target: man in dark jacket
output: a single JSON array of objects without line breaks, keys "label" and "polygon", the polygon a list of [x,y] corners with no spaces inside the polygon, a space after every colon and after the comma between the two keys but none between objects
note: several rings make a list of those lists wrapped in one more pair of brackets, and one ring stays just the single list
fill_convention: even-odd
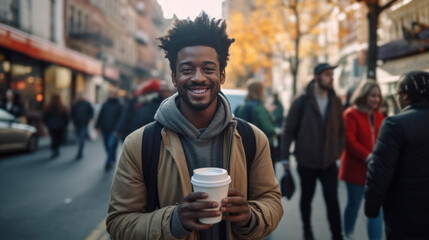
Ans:
[{"label": "man in dark jacket", "polygon": [[87,135],[89,121],[92,119],[94,111],[90,103],[84,99],[83,93],[78,93],[76,101],[72,108],[71,115],[72,120],[75,127],[77,137],[78,141],[78,151],[76,159],[80,160],[83,156],[84,143]]},{"label": "man in dark jacket", "polygon": [[309,240],[314,239],[311,226],[311,203],[314,195],[316,184],[316,180],[319,179],[323,188],[323,194],[327,207],[327,212],[330,229],[332,233],[333,239],[342,239],[341,221],[338,197],[337,192],[338,181],[337,177],[338,171],[336,161],[340,156],[345,144],[345,129],[342,114],[343,110],[341,102],[333,90],[333,70],[335,67],[325,63],[321,63],[316,66],[314,70],[314,80],[310,82],[305,92],[292,103],[289,113],[285,121],[285,129],[282,140],[281,153],[285,168],[289,168],[289,149],[292,141],[295,141],[295,150],[294,154],[298,165],[298,171],[301,181],[301,192],[300,207],[304,233],[304,239]]},{"label": "man in dark jacket", "polygon": [[385,119],[381,127],[373,153],[370,155],[365,188],[365,214],[369,217],[376,217],[383,206],[386,236],[388,240],[421,240],[429,238],[429,152],[428,144],[429,134],[428,122],[429,116],[429,73],[421,71],[414,71],[406,74],[399,81],[397,92],[397,97],[402,111],[396,115]]},{"label": "man in dark jacket", "polygon": [[107,156],[105,167],[106,171],[111,169],[115,163],[116,157],[116,153],[118,141],[114,133],[115,132],[115,128],[121,116],[122,109],[122,105],[119,100],[117,94],[117,90],[111,90],[109,93],[109,97],[107,101],[103,104],[97,119],[96,125],[96,129],[100,130],[103,137],[103,141]]}]

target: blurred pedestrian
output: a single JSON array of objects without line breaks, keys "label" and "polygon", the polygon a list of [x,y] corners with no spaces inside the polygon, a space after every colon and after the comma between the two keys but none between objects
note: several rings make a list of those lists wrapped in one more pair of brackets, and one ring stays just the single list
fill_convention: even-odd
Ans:
[{"label": "blurred pedestrian", "polygon": [[[353,239],[352,237],[360,206],[363,198],[367,167],[367,163],[376,141],[381,124],[384,118],[383,114],[379,111],[382,101],[381,91],[379,85],[373,80],[360,81],[351,98],[351,106],[343,113],[346,129],[346,146],[341,157],[341,161],[339,173],[339,178],[345,182],[347,193],[347,203],[345,207],[343,218],[344,233],[347,239]],[[367,232],[369,240],[381,240],[382,234],[382,213],[375,218],[367,218]]]},{"label": "blurred pedestrian", "polygon": [[157,79],[152,79],[143,84],[140,88],[134,91],[134,96],[128,103],[125,107],[123,111],[120,119],[116,127],[115,135],[120,138],[124,141],[127,136],[133,131],[153,121],[154,121],[154,116],[161,102],[166,98],[172,94],[172,88],[166,83]]},{"label": "blurred pedestrian", "polygon": [[157,110],[160,104],[163,100],[160,95],[159,92],[161,88],[161,82],[157,79],[152,79],[145,83],[142,87],[137,93],[137,101],[134,107],[133,122],[133,127],[132,131],[133,131],[153,121],[154,121],[154,117]]},{"label": "blurred pedestrian", "polygon": [[2,108],[14,116],[14,117],[19,119],[21,123],[26,123],[25,117],[26,113],[25,107],[22,103],[21,98],[19,92],[16,91],[9,88],[6,92],[4,100],[0,102],[1,103],[0,108]]},{"label": "blurred pedestrian", "polygon": [[103,137],[103,143],[107,156],[105,167],[105,171],[110,170],[114,166],[116,159],[116,155],[118,140],[115,134],[115,128],[121,116],[122,110],[122,105],[119,100],[116,88],[109,91],[109,97],[105,103],[103,104],[99,113],[95,127],[100,131]]},{"label": "blurred pedestrian", "polygon": [[428,144],[429,134],[428,122],[429,116],[429,72],[413,71],[405,74],[399,79],[397,90],[397,99],[402,110],[399,114],[386,118],[383,123],[373,152],[370,158],[369,163],[365,188],[365,214],[369,217],[377,217],[382,206],[385,224],[385,229],[387,240],[419,239],[428,239],[429,233],[429,150]]},{"label": "blurred pedestrian", "polygon": [[[245,101],[242,105],[238,106],[234,113],[235,116],[245,120],[253,124],[259,128],[265,134],[269,141],[270,149],[270,153],[272,154],[274,143],[275,131],[274,120],[270,114],[267,110],[264,105],[264,87],[261,81],[254,79],[249,79],[247,86],[248,92]],[[274,169],[274,162],[272,158],[273,167]]]},{"label": "blurred pedestrian", "polygon": [[55,158],[59,156],[59,148],[63,140],[66,129],[68,124],[69,118],[67,109],[62,102],[61,96],[57,93],[53,93],[50,98],[48,104],[44,107],[43,112],[43,120],[49,131],[50,136],[51,140],[51,152],[52,150],[51,158]]},{"label": "blurred pedestrian", "polygon": [[71,118],[75,127],[78,144],[78,152],[76,156],[77,161],[83,157],[83,153],[85,141],[88,133],[88,129],[89,121],[93,118],[94,110],[91,104],[84,97],[84,93],[78,93],[76,100],[72,108],[71,114]]},{"label": "blurred pedestrian", "polygon": [[[234,39],[229,38],[226,32],[226,23],[222,20],[211,19],[203,12],[194,20],[176,20],[173,26],[166,35],[160,38],[160,47],[164,50],[169,61],[174,85],[178,89],[177,93],[163,101],[155,115],[156,124],[147,125],[131,133],[126,139],[112,186],[108,215],[106,220],[107,230],[113,239],[147,239],[151,238],[172,239],[262,239],[276,228],[283,213],[278,185],[270,165],[268,143],[267,139],[259,129],[243,121],[234,121],[228,100],[219,92],[224,80],[229,48]],[[228,190],[228,195],[219,202],[208,200],[205,192],[192,191],[190,178],[195,168],[214,167],[227,169],[232,181]],[[237,123],[246,128],[248,133],[252,131],[255,138],[254,154],[251,165],[247,167],[244,145],[237,129]],[[153,135],[154,130],[161,139],[153,143],[154,148],[158,147],[158,152],[153,152],[157,161],[142,153],[142,145],[156,139]],[[198,218],[219,217],[223,218],[221,222],[214,224],[202,224]],[[153,170],[144,169],[145,162],[156,161]],[[150,172],[155,179],[147,180],[143,172]]]},{"label": "blurred pedestrian", "polygon": [[294,153],[298,166],[298,172],[300,177],[301,191],[300,207],[305,240],[310,240],[314,239],[311,224],[311,203],[314,195],[317,178],[321,182],[323,190],[323,194],[327,208],[328,220],[333,239],[342,239],[341,220],[340,210],[338,198],[338,170],[336,162],[340,156],[345,144],[345,128],[342,114],[343,110],[341,100],[337,97],[333,88],[333,70],[336,66],[331,66],[326,63],[319,63],[314,70],[314,80],[309,83],[307,87],[306,92],[293,101],[284,125],[285,127],[282,141],[281,154],[285,168],[289,168],[289,149],[292,141],[295,141],[295,148]]},{"label": "blurred pedestrian", "polygon": [[275,134],[273,146],[271,154],[273,162],[274,163],[279,161],[280,159],[280,151],[281,139],[281,135],[283,132],[284,112],[284,108],[279,98],[279,97],[278,93],[274,93],[272,96],[272,101],[271,105],[273,108],[271,112],[271,114],[274,120],[275,130]]}]

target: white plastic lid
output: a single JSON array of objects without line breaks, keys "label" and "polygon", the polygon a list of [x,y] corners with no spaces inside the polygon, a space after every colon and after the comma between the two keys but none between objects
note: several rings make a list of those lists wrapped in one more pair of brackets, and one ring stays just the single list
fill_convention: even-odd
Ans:
[{"label": "white plastic lid", "polygon": [[225,185],[230,183],[231,179],[226,170],[221,168],[201,168],[193,170],[194,173],[191,179],[191,183],[194,185],[208,187],[215,187]]}]

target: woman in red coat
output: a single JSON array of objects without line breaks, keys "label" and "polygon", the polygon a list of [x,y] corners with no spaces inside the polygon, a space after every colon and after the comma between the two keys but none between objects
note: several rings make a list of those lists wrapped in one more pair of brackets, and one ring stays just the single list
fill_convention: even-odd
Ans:
[{"label": "woman in red coat", "polygon": [[[378,109],[382,103],[382,98],[379,85],[375,81],[369,80],[361,82],[353,94],[351,101],[352,105],[344,111],[344,118],[346,129],[346,147],[342,154],[339,175],[339,179],[343,180],[346,184],[347,194],[347,203],[344,212],[344,231],[347,239],[350,239],[353,233],[359,209],[363,198],[367,167],[367,161],[372,151],[376,141],[380,126],[384,118],[383,114]],[[381,239],[382,231],[382,213],[376,218],[368,218],[367,225],[368,236],[370,240]]]}]

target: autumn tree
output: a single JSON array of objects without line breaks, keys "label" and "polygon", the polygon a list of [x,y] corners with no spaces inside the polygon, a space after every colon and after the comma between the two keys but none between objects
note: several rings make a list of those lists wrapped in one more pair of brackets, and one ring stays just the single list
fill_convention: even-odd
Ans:
[{"label": "autumn tree", "polygon": [[258,70],[270,68],[272,65],[272,57],[274,52],[280,53],[284,60],[289,62],[290,66],[293,83],[293,96],[297,91],[297,80],[299,67],[302,57],[318,54],[320,48],[313,39],[304,37],[318,34],[319,29],[316,27],[330,14],[333,9],[334,5],[326,1],[300,0],[256,0],[248,17],[238,11],[232,13],[229,23],[231,34],[236,40],[231,49],[231,60],[229,72],[235,76],[248,77],[253,72]]}]

